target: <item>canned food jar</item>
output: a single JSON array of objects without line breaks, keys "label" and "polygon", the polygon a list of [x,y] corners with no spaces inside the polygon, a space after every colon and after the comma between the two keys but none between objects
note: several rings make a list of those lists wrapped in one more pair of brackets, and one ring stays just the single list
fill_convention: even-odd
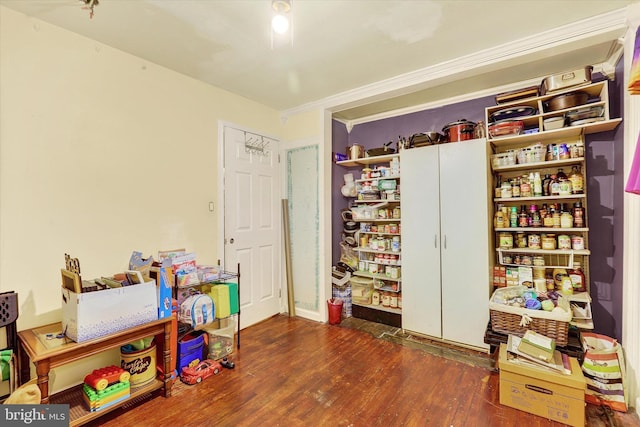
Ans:
[{"label": "canned food jar", "polygon": [[556,239],[555,234],[546,234],[548,235],[543,235],[541,238],[541,245],[542,249],[547,250],[555,250],[556,248]]},{"label": "canned food jar", "polygon": [[527,238],[524,232],[518,232],[516,235],[516,244],[518,248],[526,248],[527,246]]},{"label": "canned food jar", "polygon": [[571,237],[571,245],[574,250],[583,250],[584,248],[584,238],[581,236],[575,235]]},{"label": "canned food jar", "polygon": [[499,234],[499,247],[502,249],[512,249],[513,247],[513,235],[507,232],[503,232]]},{"label": "canned food jar", "polygon": [[522,255],[521,260],[521,264],[527,266],[531,266],[532,264],[532,257],[528,255]]},{"label": "canned food jar", "polygon": [[538,234],[530,234],[528,237],[528,247],[531,249],[540,249],[541,247],[541,236]]},{"label": "canned food jar", "polygon": [[[545,266],[545,261],[543,256],[534,256],[533,261],[533,265],[536,266]],[[544,276],[544,269],[542,269],[543,273],[543,278]]]},{"label": "canned food jar", "polygon": [[559,235],[557,239],[558,239],[558,249],[571,249],[571,238],[567,235]]}]

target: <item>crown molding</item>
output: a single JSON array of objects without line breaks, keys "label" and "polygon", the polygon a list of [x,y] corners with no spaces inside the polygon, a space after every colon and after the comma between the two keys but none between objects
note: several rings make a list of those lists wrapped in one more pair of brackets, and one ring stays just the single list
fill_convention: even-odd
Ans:
[{"label": "crown molding", "polygon": [[521,39],[418,70],[414,71],[347,91],[316,101],[304,104],[281,112],[282,117],[287,117],[312,110],[323,109],[333,112],[355,107],[435,86],[479,73],[506,67],[518,61],[524,62],[524,59],[546,56],[550,51],[567,51],[580,47],[585,47],[593,43],[614,37],[613,32],[623,34],[628,24],[628,8],[624,8]]}]

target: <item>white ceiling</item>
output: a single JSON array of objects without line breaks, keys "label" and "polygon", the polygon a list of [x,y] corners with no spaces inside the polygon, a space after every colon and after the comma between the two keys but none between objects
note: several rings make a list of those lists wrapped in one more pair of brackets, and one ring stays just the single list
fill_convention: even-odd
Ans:
[{"label": "white ceiling", "polygon": [[[271,0],[100,0],[92,19],[81,0],[0,0],[0,4],[35,18],[69,30],[144,59],[282,111],[290,110],[328,98],[363,89],[381,82],[421,70],[439,70],[455,59],[502,46],[626,6],[640,0],[470,0],[466,1],[424,0],[403,1],[371,0],[292,0],[293,26],[293,44],[276,39],[272,48],[270,28]],[[506,74],[480,68],[472,77],[461,74],[452,81],[440,80],[435,87],[417,86],[409,91],[391,92],[374,100],[368,100],[347,105],[336,115],[345,119],[352,119],[485,87],[494,87],[506,79]],[[516,81],[565,70],[556,68],[581,66],[605,60],[618,34],[606,34],[585,46],[554,51],[558,56],[550,58],[537,57],[537,66],[521,62],[508,65],[511,80]]]}]

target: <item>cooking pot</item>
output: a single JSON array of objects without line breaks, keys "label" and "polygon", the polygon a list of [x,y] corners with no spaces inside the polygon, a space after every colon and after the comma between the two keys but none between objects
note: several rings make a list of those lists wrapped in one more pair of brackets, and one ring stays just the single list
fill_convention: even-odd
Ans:
[{"label": "cooking pot", "polygon": [[473,139],[476,123],[463,119],[447,124],[442,130],[444,134],[446,141],[451,142],[455,142]]},{"label": "cooking pot", "polygon": [[585,92],[578,91],[560,95],[552,98],[547,102],[547,111],[555,111],[568,108],[571,108],[576,106],[585,104],[587,102],[589,95]]},{"label": "cooking pot", "polygon": [[410,139],[411,143],[411,146],[416,146],[416,147],[439,144],[445,142],[446,142],[445,136],[438,132],[432,131],[428,132],[425,132],[413,134]]},{"label": "cooking pot", "polygon": [[392,144],[392,141],[389,142],[383,145],[383,147],[379,148],[375,148],[366,150],[366,153],[365,153],[367,157],[372,157],[392,154],[395,153],[395,149],[391,148],[389,148],[389,145]]},{"label": "cooking pot", "polygon": [[353,145],[347,147],[347,154],[349,158],[349,160],[353,160],[363,158],[364,156],[364,147],[361,145],[357,144],[353,144]]}]

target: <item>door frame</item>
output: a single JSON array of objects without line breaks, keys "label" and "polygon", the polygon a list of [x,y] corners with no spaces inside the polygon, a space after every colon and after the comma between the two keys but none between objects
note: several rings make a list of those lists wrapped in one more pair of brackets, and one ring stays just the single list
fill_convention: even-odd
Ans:
[{"label": "door frame", "polygon": [[[217,193],[217,230],[218,240],[217,245],[218,257],[224,264],[225,254],[225,215],[226,211],[225,200],[225,167],[224,163],[225,159],[225,148],[224,131],[225,127],[231,127],[243,131],[273,139],[279,141],[279,150],[276,154],[280,159],[284,143],[280,138],[264,132],[255,130],[235,123],[223,120],[218,120],[217,139],[218,139],[217,156],[217,181],[219,187]],[[283,273],[285,265],[283,253],[284,247],[282,232],[278,233],[280,252],[280,272],[278,280],[280,293],[279,294],[279,309],[280,313],[286,312],[286,307],[282,301],[287,301],[287,293],[286,278]],[[281,182],[277,187],[281,199],[283,196],[283,184],[282,182],[284,174],[282,163],[279,160],[276,173]],[[281,203],[278,202],[279,211],[281,214]],[[229,267],[223,265],[224,269]],[[213,212],[216,213],[215,207]],[[231,269],[235,270],[235,266]],[[240,276],[240,283],[242,279]]]}]

